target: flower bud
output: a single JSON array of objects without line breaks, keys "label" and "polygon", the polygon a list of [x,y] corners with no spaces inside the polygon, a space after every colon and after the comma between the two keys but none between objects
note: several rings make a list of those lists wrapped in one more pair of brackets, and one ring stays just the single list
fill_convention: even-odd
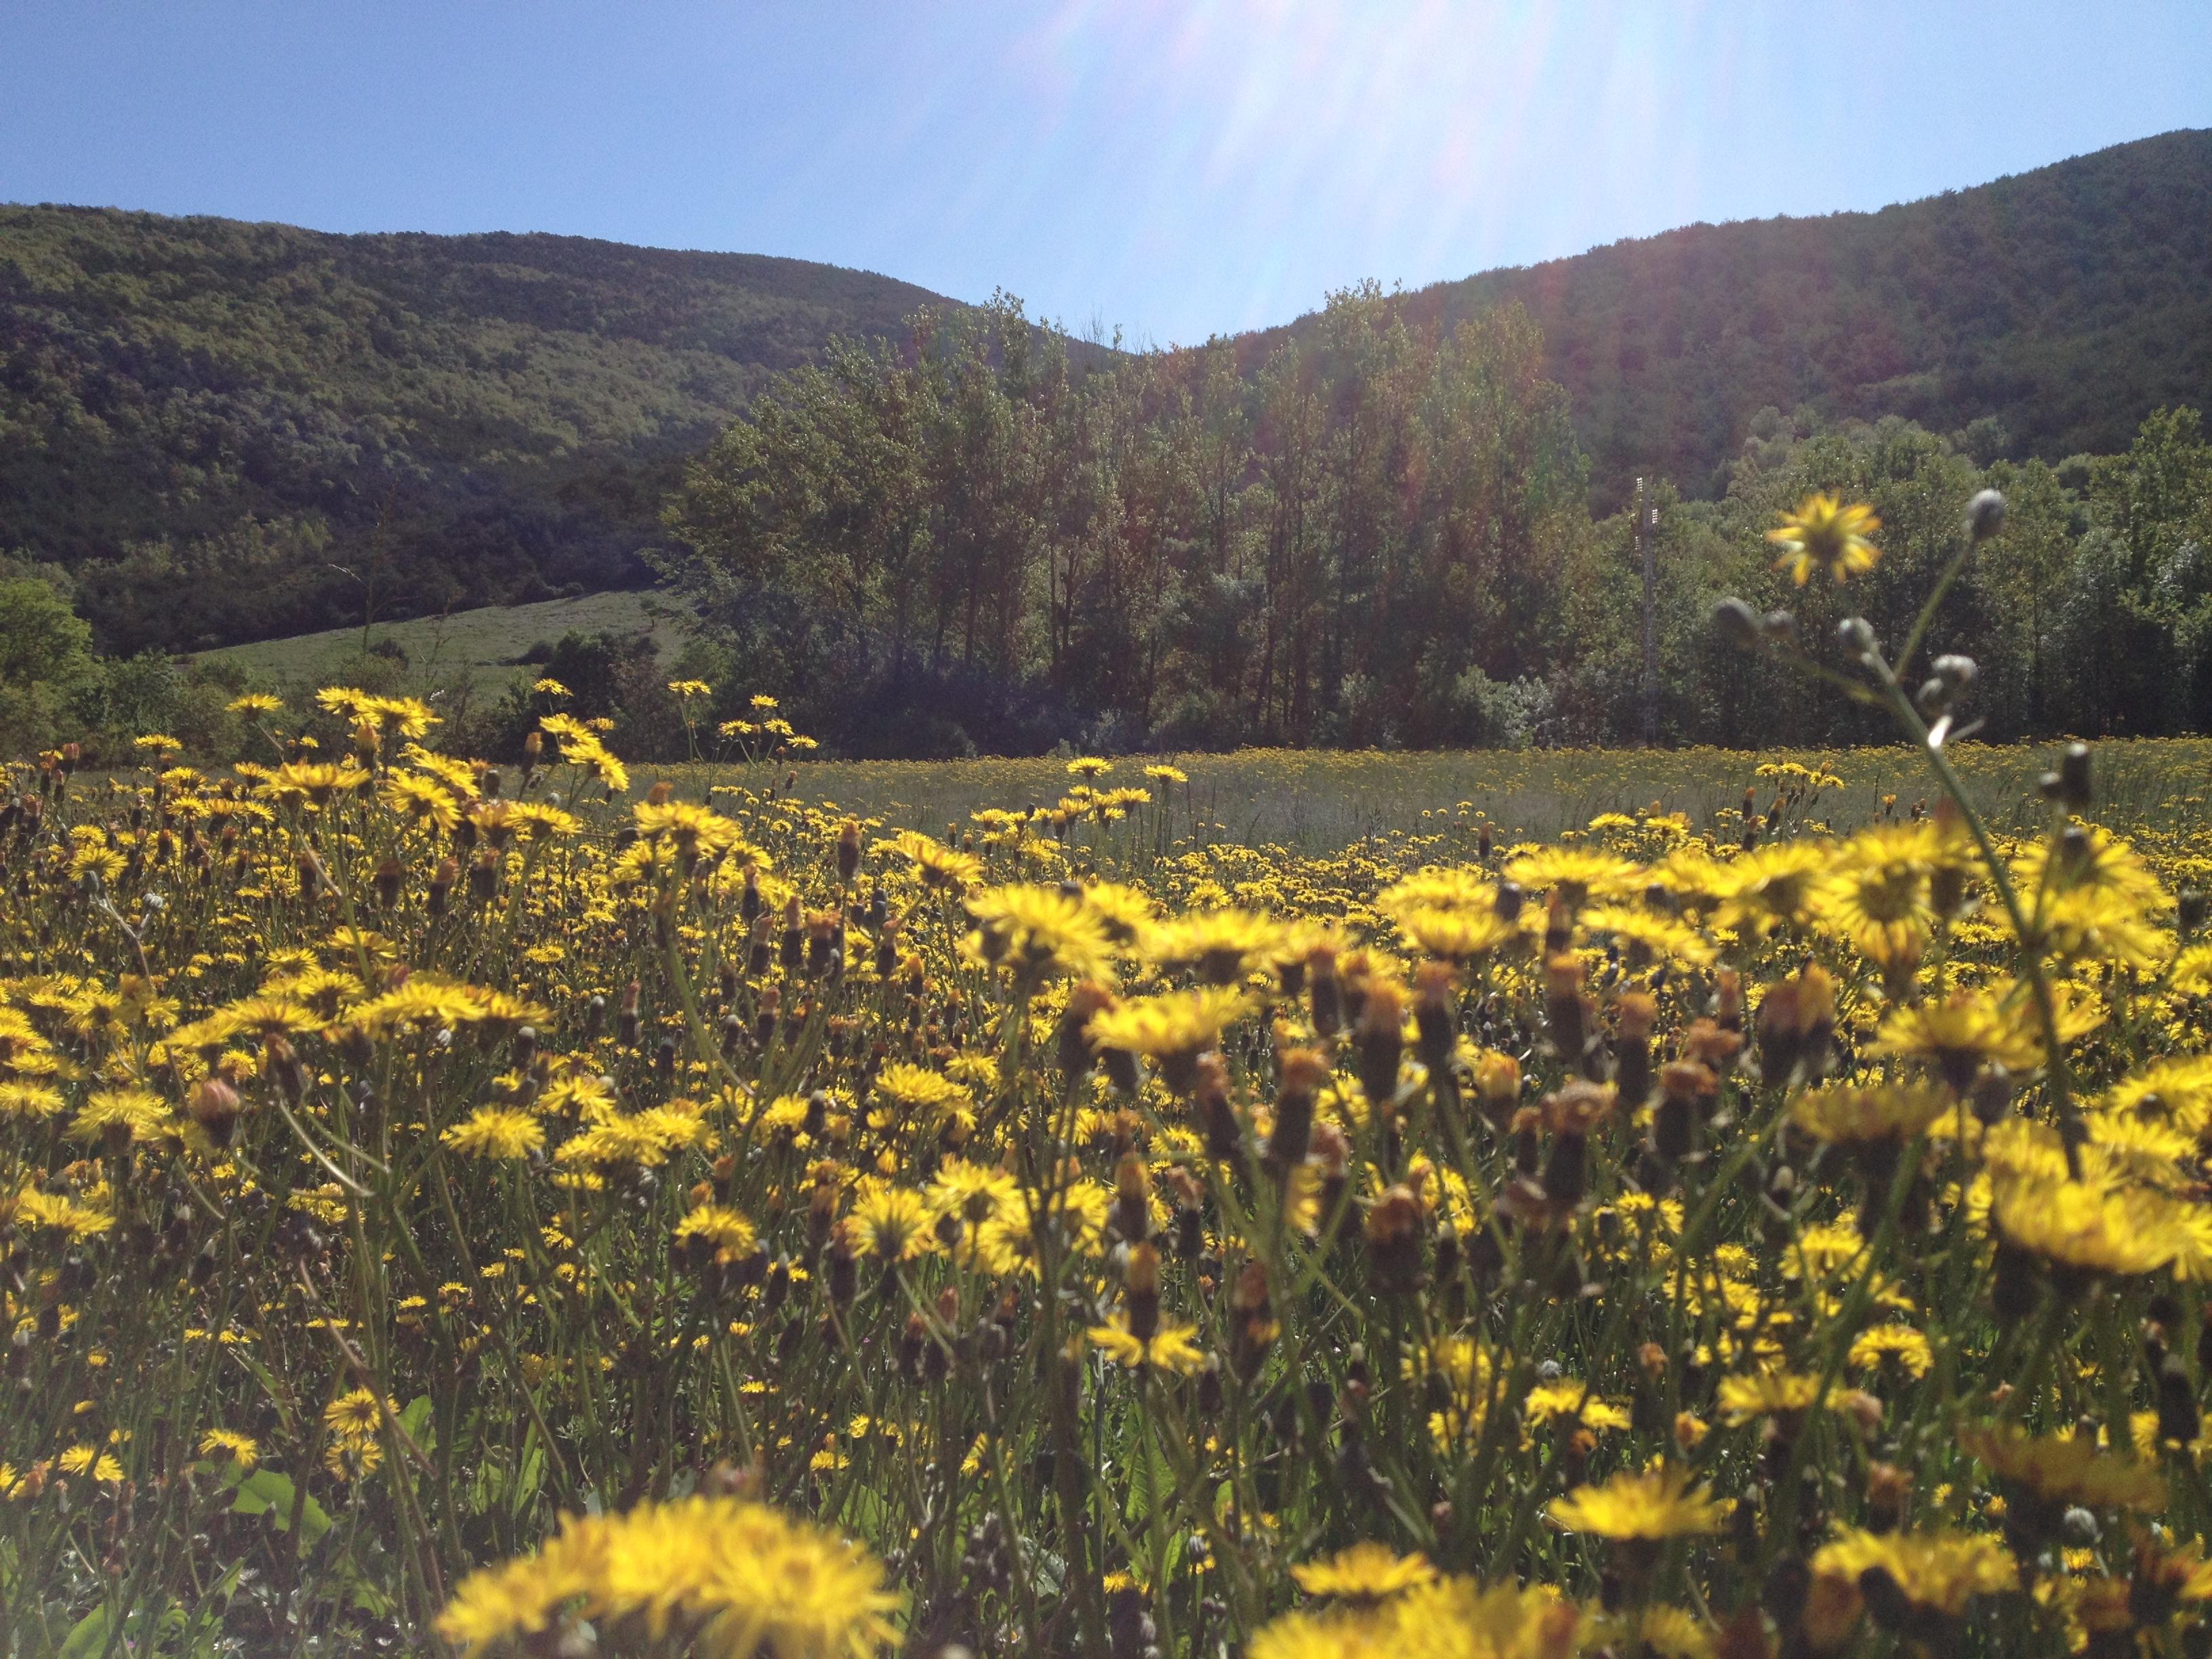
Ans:
[{"label": "flower bud", "polygon": [[2006,520],[2008,509],[2005,496],[1995,489],[1985,489],[1976,495],[1969,503],[1966,519],[1966,526],[1972,541],[1978,544],[2001,533]]},{"label": "flower bud", "polygon": [[1589,1042],[1586,1000],[1582,993],[1583,968],[1580,960],[1569,952],[1562,951],[1549,956],[1545,969],[1547,1022],[1549,1035],[1559,1059],[1568,1066],[1579,1063]]},{"label": "flower bud", "polygon": [[1488,1051],[1479,1059],[1474,1070],[1476,1089],[1483,1114],[1493,1125],[1502,1130],[1510,1121],[1519,1103],[1522,1088],[1521,1068],[1513,1056],[1496,1051]]},{"label": "flower bud", "polygon": [[1113,1224],[1122,1240],[1145,1241],[1151,1232],[1150,1182],[1142,1158],[1133,1150],[1121,1158],[1116,1170],[1116,1195],[1111,1215]]},{"label": "flower bud", "polygon": [[217,1147],[228,1147],[234,1137],[237,1121],[242,1109],[240,1099],[234,1088],[220,1078],[210,1078],[199,1084],[190,1098],[190,1110],[194,1119]]},{"label": "flower bud", "polygon": [[1304,1164],[1310,1147],[1318,1083],[1328,1075],[1327,1061],[1319,1050],[1293,1048],[1281,1056],[1281,1077],[1275,1107],[1274,1121],[1264,1157],[1268,1167],[1280,1172]]},{"label": "flower bud", "polygon": [[1414,1012],[1421,1060],[1432,1073],[1441,1072],[1450,1061],[1455,1033],[1455,974],[1449,964],[1434,961],[1423,963],[1416,972],[1416,999]]},{"label": "flower bud", "polygon": [[1652,1081],[1650,1036],[1656,1014],[1656,1002],[1650,994],[1639,991],[1625,993],[1616,1000],[1617,1030],[1613,1045],[1614,1079],[1621,1103],[1632,1112],[1650,1094]]},{"label": "flower bud", "polygon": [[1696,1123],[1710,1114],[1711,1103],[1717,1098],[1718,1078],[1707,1066],[1694,1060],[1675,1060],[1662,1067],[1661,1074],[1662,1099],[1653,1114],[1650,1144],[1652,1155],[1663,1168],[1670,1168],[1692,1152]]},{"label": "flower bud", "polygon": [[1936,658],[1932,665],[1934,672],[1955,691],[1963,690],[1972,684],[1978,673],[1978,665],[1972,658],[1959,653],[1948,653]]},{"label": "flower bud", "polygon": [[2081,811],[2093,799],[2091,756],[2087,745],[2079,742],[2069,744],[2063,754],[2058,769],[2043,775],[2039,787],[2044,797],[2063,806],[2069,811]]},{"label": "flower bud", "polygon": [[779,962],[786,970],[796,973],[804,967],[805,949],[805,934],[799,900],[794,896],[787,900],[784,909],[783,925],[779,948]]},{"label": "flower bud", "polygon": [[1227,1068],[1218,1054],[1205,1054],[1197,1057],[1192,1066],[1192,1090],[1194,1107],[1202,1129],[1209,1157],[1225,1163],[1238,1159],[1243,1149],[1243,1129],[1230,1097],[1230,1081]]},{"label": "flower bud", "polygon": [[1129,1334],[1139,1340],[1148,1342],[1158,1333],[1159,1318],[1158,1257],[1155,1248],[1148,1243],[1139,1243],[1130,1248],[1124,1278],[1125,1303]]},{"label": "flower bud", "polygon": [[1402,1184],[1391,1187],[1377,1200],[1365,1219],[1365,1231],[1375,1288],[1383,1294],[1404,1294],[1418,1290],[1422,1279],[1420,1208],[1419,1200],[1410,1188]]},{"label": "flower bud", "polygon": [[1747,649],[1757,648],[1763,643],[1759,619],[1750,606],[1740,599],[1728,596],[1717,603],[1712,612],[1713,622],[1722,634],[1741,647]]},{"label": "flower bud", "polygon": [[841,1229],[830,1247],[827,1279],[828,1293],[833,1304],[840,1307],[849,1305],[857,1293],[857,1260]]},{"label": "flower bud", "polygon": [[1115,1006],[1116,999],[1111,988],[1097,981],[1084,981],[1073,989],[1059,1023],[1055,1042],[1056,1060],[1064,1076],[1071,1085],[1086,1075],[1098,1059],[1088,1042],[1087,1029],[1095,1015]]},{"label": "flower bud", "polygon": [[1396,988],[1386,981],[1370,984],[1360,1015],[1357,1034],[1359,1075],[1364,1090],[1375,1109],[1387,1112],[1395,1097],[1402,1049],[1402,1005]]},{"label": "flower bud", "polygon": [[2195,933],[2203,927],[2212,908],[2212,901],[2203,890],[2194,887],[2184,887],[2179,896],[2177,912],[2178,927],[2184,935]]},{"label": "flower bud", "polygon": [[1336,952],[1327,945],[1316,946],[1307,957],[1308,987],[1313,1024],[1316,1033],[1324,1039],[1334,1036],[1342,1028],[1344,1014],[1342,985],[1338,974]]},{"label": "flower bud", "polygon": [[1247,1261],[1240,1271],[1232,1291],[1230,1350],[1231,1363],[1239,1378],[1249,1382],[1258,1372],[1279,1330],[1273,1319],[1265,1271],[1258,1261]]},{"label": "flower bud", "polygon": [[457,861],[449,857],[441,860],[434,870],[428,888],[427,908],[428,915],[434,919],[442,916],[447,910],[450,893],[459,875],[459,867]]}]

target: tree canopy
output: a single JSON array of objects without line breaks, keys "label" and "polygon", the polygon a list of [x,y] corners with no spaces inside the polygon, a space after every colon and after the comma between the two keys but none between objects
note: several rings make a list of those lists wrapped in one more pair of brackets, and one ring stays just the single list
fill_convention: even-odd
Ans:
[{"label": "tree canopy", "polygon": [[[862,753],[925,754],[1049,746],[1405,745],[1635,740],[1646,728],[1641,571],[1628,513],[1593,517],[1568,394],[1546,374],[1542,337],[1515,304],[1449,326],[1371,286],[1334,295],[1316,329],[1285,337],[1249,374],[1228,342],[1080,371],[1006,299],[973,314],[922,317],[905,345],[849,345],[770,383],[752,409],[688,469],[667,515],[678,544],[658,561],[754,685],[796,699],[811,728]],[[1850,709],[1720,640],[1709,617],[1724,595],[1795,610],[1815,651],[1850,611],[1900,639],[1960,539],[1966,501],[1993,485],[2014,502],[2007,536],[1975,558],[1937,616],[1936,643],[1981,659],[1976,709],[1988,733],[2187,731],[2212,718],[2212,456],[2194,409],[2154,410],[2124,453],[2061,463],[1982,458],[1985,430],[1941,434],[1900,417],[1837,422],[1759,410],[1715,500],[1695,500],[1664,477],[1650,482],[1656,588],[1650,729],[1662,742],[1815,743],[1875,736]],[[1845,588],[1794,586],[1765,536],[1781,514],[1816,492],[1869,503],[1880,519],[1881,563]]]}]

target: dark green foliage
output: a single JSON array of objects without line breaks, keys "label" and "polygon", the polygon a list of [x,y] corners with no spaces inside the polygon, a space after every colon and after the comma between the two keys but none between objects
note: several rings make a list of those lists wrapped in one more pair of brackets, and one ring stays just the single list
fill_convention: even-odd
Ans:
[{"label": "dark green foliage", "polygon": [[[1662,742],[1827,742],[1869,733],[1852,712],[1720,643],[1707,619],[1722,594],[1794,607],[1819,650],[1848,607],[1894,641],[1984,483],[2014,497],[2012,526],[1949,595],[1932,642],[1982,659],[1972,708],[1991,733],[2182,731],[2212,723],[2212,470],[2195,414],[2212,389],[2212,133],[2178,133],[1883,213],[1702,228],[1399,297],[1353,289],[1285,331],[1133,359],[1039,330],[1012,300],[929,312],[919,289],[796,261],[647,251],[556,237],[331,237],[278,227],[67,209],[0,209],[0,539],[68,594],[112,658],[311,631],[479,605],[525,603],[669,576],[704,622],[690,676],[787,696],[804,726],[852,755],[1260,743],[1393,746],[1634,740],[1644,729],[1640,581],[1624,506],[1634,474],[1658,479],[1657,735]],[[1760,537],[1778,513],[1816,488],[1867,498],[1885,519],[1883,567],[1845,593],[1786,590]],[[559,650],[613,652],[611,706],[635,755],[684,751],[665,660],[592,623]],[[444,663],[364,655],[349,641],[343,679],[434,685],[447,716],[504,748],[513,713]],[[148,702],[118,682],[82,712],[107,731]],[[77,693],[74,680],[34,696],[41,732]]]},{"label": "dark green foliage", "polygon": [[94,674],[89,629],[75,613],[65,593],[50,581],[32,574],[8,575],[4,561],[0,562],[0,753],[21,753],[48,742],[58,713],[69,693]]},{"label": "dark green foliage", "polygon": [[777,382],[690,470],[669,519],[689,548],[661,562],[759,685],[796,700],[810,726],[860,752],[951,753],[1087,743],[1437,744],[1491,736],[1483,687],[1545,672],[1553,661],[1561,597],[1576,586],[1585,489],[1562,393],[1540,374],[1541,340],[1512,308],[1441,335],[1408,328],[1395,303],[1371,288],[1334,295],[1321,336],[1280,349],[1250,381],[1236,376],[1230,346],[1159,354],[1084,373],[1004,299],[973,316],[922,319],[908,351],[846,347]]},{"label": "dark green foliage", "polygon": [[[1334,295],[1319,326],[1240,376],[1226,342],[1077,374],[1010,301],[953,321],[922,318],[909,349],[836,346],[822,363],[779,379],[689,471],[668,520],[685,547],[659,560],[750,690],[786,697],[804,726],[848,754],[929,756],[1078,746],[1220,749],[1247,744],[1369,747],[1636,742],[1647,730],[1641,571],[1627,514],[1592,521],[1565,393],[1543,374],[1544,343],[1517,305],[1442,331],[1371,288]],[[1723,596],[1795,613],[1806,648],[1838,666],[1833,631],[1847,615],[1901,642],[1965,535],[1966,503],[1990,485],[2013,500],[2008,531],[1972,558],[1933,619],[1928,653],[1967,651],[1981,668],[1961,716],[1999,738],[2060,730],[2151,735],[2212,724],[2212,468],[2195,410],[2154,410],[2124,455],[1980,464],[1996,434],[1982,422],[1947,438],[1901,417],[1831,424],[1757,411],[1718,500],[1692,500],[1662,478],[1654,483],[1655,650],[1650,732],[1660,742],[1756,746],[1878,740],[1881,718],[1722,638],[1710,619]],[[1801,590],[1776,568],[1766,531],[1814,492],[1869,503],[1881,518],[1879,566],[1840,589],[1824,577]]]},{"label": "dark green foliage", "polygon": [[569,694],[561,702],[562,711],[584,720],[611,718],[637,744],[639,752],[678,758],[684,755],[684,735],[665,684],[671,675],[660,667],[649,635],[605,632],[590,635],[571,631],[550,646],[544,661],[517,678],[508,695],[488,713],[483,724],[462,721],[476,750],[508,760],[519,757],[524,738],[544,711],[545,699],[532,696],[528,688],[538,677],[557,681]]},{"label": "dark green foliage", "polygon": [[[1809,407],[1827,420],[1900,414],[1941,432],[1990,419],[1975,435],[1999,453],[2049,459],[2124,447],[2139,421],[2161,404],[2203,404],[2212,388],[2212,131],[2186,131],[2125,144],[2005,179],[1881,211],[1692,227],[1524,269],[1489,272],[1407,295],[1408,319],[1445,325],[1510,302],[1523,307],[1546,337],[1546,371],[1569,392],[1600,503],[1620,507],[1638,472],[1664,473],[1696,495],[1715,494],[1758,409]],[[1249,341],[1255,358],[1286,333],[1309,338],[1326,325],[1318,314]]]},{"label": "dark green foliage", "polygon": [[787,259],[656,251],[553,236],[331,236],[279,226],[64,208],[0,208],[0,547],[28,547],[73,573],[80,608],[108,651],[191,648],[474,604],[511,603],[641,583],[659,501],[684,455],[711,438],[765,375],[801,364],[832,334],[880,335],[932,295],[889,279]]}]

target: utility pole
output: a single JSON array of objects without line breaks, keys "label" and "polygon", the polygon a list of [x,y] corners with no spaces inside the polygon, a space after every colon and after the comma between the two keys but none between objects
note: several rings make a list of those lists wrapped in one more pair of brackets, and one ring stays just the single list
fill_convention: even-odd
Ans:
[{"label": "utility pole", "polygon": [[1650,502],[1646,478],[1640,476],[1636,479],[1634,516],[1634,542],[1641,566],[1643,586],[1643,702],[1644,744],[1648,748],[1656,745],[1657,729],[1657,676],[1656,624],[1656,506]]}]

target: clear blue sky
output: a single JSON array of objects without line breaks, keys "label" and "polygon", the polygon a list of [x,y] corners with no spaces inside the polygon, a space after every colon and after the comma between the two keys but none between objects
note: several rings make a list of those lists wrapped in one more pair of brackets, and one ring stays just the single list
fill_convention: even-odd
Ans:
[{"label": "clear blue sky", "polygon": [[1122,325],[1135,343],[1180,342],[1288,319],[1364,276],[1413,286],[1696,222],[1880,206],[2180,126],[2212,125],[2212,2],[1815,3],[1814,0],[1450,4],[1365,0],[909,0],[733,3],[289,0],[286,3],[0,0],[0,200],[72,202],[291,222],[326,229],[550,230],[656,245],[778,253],[880,270],[969,301],[1002,286],[1077,331]]}]

